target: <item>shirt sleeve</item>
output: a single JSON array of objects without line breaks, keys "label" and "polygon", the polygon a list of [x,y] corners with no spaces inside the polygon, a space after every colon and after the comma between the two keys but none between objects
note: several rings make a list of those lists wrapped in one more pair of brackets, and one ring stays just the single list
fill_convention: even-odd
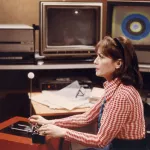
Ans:
[{"label": "shirt sleeve", "polygon": [[86,112],[82,114],[76,115],[75,115],[68,117],[60,119],[58,119],[54,120],[54,124],[58,126],[66,128],[81,127],[89,124],[97,118],[99,111],[102,100],[101,98],[93,107]]},{"label": "shirt sleeve", "polygon": [[119,132],[122,126],[123,126],[127,119],[129,114],[130,114],[130,105],[127,99],[122,95],[118,95],[109,101],[109,106],[105,109],[104,110],[101,121],[101,126],[99,131],[96,135],[92,134],[84,133],[71,130],[67,130],[65,137],[65,139],[71,141],[75,141],[82,144],[83,145],[95,147],[103,147],[105,146],[113,140]]}]

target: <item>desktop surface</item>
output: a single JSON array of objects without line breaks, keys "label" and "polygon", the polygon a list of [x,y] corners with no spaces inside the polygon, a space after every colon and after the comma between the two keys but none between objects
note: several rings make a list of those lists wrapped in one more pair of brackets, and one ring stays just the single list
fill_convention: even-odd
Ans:
[{"label": "desktop surface", "polygon": [[[72,110],[62,109],[64,108],[58,109],[52,109],[45,105],[44,105],[32,100],[31,102],[34,110],[34,113],[38,115],[45,116],[49,116],[49,117],[53,116],[57,116],[70,115],[82,113],[86,112],[88,109],[89,111],[89,107],[81,108],[76,108]],[[41,93],[39,92],[35,92],[37,93],[32,93],[32,97],[33,96]]]}]

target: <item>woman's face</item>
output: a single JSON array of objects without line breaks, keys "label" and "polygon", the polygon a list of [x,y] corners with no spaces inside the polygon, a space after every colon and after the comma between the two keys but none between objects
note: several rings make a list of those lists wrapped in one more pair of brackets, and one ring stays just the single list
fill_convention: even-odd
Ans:
[{"label": "woman's face", "polygon": [[98,51],[96,59],[94,61],[95,66],[96,70],[96,76],[103,77],[107,80],[110,81],[112,78],[113,72],[115,71],[116,67],[116,60],[115,62],[112,58],[104,56],[100,51]]}]

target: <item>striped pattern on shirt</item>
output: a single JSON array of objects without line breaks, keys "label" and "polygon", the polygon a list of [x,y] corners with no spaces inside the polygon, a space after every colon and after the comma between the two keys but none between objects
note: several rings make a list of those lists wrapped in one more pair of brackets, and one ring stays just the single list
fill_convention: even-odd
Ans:
[{"label": "striped pattern on shirt", "polygon": [[[101,121],[101,126],[97,134],[90,134],[76,131],[68,129],[64,138],[70,141],[75,141],[79,143],[87,146],[98,147],[103,147],[107,145],[109,143],[115,138],[122,139],[141,139],[145,137],[145,123],[143,110],[143,106],[141,98],[137,90],[132,86],[127,86],[121,83],[119,79],[116,79],[110,82],[106,81],[104,84],[106,102]],[[55,122],[56,125],[66,128],[75,127],[81,127],[86,125],[89,124],[97,119],[102,102],[104,97],[103,97],[88,111],[82,114],[69,117],[62,119],[56,119]]]}]

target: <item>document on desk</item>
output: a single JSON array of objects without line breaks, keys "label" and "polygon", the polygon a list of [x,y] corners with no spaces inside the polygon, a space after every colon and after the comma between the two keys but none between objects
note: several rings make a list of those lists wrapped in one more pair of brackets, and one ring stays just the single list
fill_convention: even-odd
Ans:
[{"label": "document on desk", "polygon": [[74,81],[74,82],[62,89],[58,91],[42,91],[42,93],[38,95],[32,96],[32,100],[48,106],[51,108],[59,109],[60,108],[64,108],[70,110],[75,109],[73,108],[84,107],[91,107],[91,105],[94,105],[90,103],[88,99],[89,99],[91,92],[91,90],[89,89],[85,89],[79,85],[78,81]]},{"label": "document on desk", "polygon": [[93,88],[90,95],[89,101],[91,102],[95,102],[100,99],[104,96],[105,92],[104,88],[93,87]]}]

